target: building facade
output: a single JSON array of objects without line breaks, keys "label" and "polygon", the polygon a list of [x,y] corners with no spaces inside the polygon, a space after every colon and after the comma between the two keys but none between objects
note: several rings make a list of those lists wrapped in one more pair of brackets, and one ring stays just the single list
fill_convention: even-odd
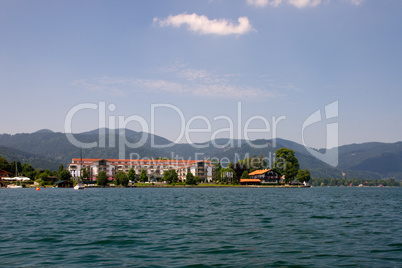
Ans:
[{"label": "building facade", "polygon": [[213,166],[210,161],[184,160],[165,160],[143,159],[87,159],[73,158],[71,163],[69,164],[68,169],[73,178],[81,177],[80,170],[85,169],[88,173],[90,178],[95,180],[100,171],[104,171],[109,178],[114,178],[117,173],[121,171],[128,173],[131,168],[135,169],[136,174],[140,174],[142,170],[146,171],[148,178],[160,179],[165,171],[175,169],[179,176],[179,180],[184,181],[188,172],[190,172],[195,176],[200,177],[202,181],[211,182],[212,180],[213,170]]},{"label": "building facade", "polygon": [[280,174],[279,174],[271,169],[267,169],[263,170],[257,170],[253,172],[249,173],[250,180],[255,180],[255,181],[259,180],[261,184],[278,184],[281,178]]}]

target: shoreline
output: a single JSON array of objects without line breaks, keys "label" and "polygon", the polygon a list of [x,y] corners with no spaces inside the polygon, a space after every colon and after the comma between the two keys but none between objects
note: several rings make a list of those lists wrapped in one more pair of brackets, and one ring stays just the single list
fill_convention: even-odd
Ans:
[{"label": "shoreline", "polygon": [[[314,186],[294,185],[280,185],[276,186],[270,185],[136,185],[130,186],[125,187],[119,186],[104,186],[106,187],[98,186],[85,186],[85,189],[112,188],[118,189],[131,188],[311,188]],[[37,189],[35,188],[44,189],[73,189],[73,187],[60,187],[56,188],[54,187],[34,186],[36,187],[22,187],[28,189]]]}]

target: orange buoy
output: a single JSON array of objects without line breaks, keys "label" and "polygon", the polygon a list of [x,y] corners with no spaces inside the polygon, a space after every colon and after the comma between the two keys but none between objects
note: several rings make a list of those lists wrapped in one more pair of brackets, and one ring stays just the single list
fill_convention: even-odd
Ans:
[{"label": "orange buoy", "polygon": [[35,189],[38,191],[41,189],[38,187]]}]

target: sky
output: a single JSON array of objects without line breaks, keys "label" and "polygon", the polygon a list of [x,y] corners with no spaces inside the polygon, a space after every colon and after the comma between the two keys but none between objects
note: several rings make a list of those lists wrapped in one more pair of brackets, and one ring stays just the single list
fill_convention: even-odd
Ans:
[{"label": "sky", "polygon": [[177,142],[199,142],[225,137],[248,139],[283,138],[317,148],[365,142],[394,142],[402,140],[402,15],[402,0],[253,0],[97,1],[29,1],[1,0],[0,5],[0,76],[1,110],[0,133],[29,133],[44,129],[60,132],[78,133],[103,127],[114,128],[126,128],[153,133]]}]

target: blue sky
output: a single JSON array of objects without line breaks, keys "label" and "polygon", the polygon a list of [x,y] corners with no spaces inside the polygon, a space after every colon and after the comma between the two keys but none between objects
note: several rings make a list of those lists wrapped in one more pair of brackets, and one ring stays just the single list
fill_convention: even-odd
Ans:
[{"label": "blue sky", "polygon": [[[127,120],[126,127],[143,131],[144,121],[156,134],[182,142],[199,142],[215,137],[244,138],[245,127],[266,131],[249,131],[249,139],[280,137],[301,143],[303,124],[317,110],[323,111],[322,120],[304,129],[304,142],[311,147],[326,147],[327,123],[338,124],[338,145],[371,141],[392,142],[401,141],[402,91],[402,15],[402,0],[282,0],[116,1],[14,1],[2,0],[0,4],[0,88],[2,97],[0,133],[29,133],[45,128],[64,133],[66,116],[76,105],[95,104],[98,110],[85,109],[76,113],[71,124],[72,132],[81,132],[98,128],[100,106],[106,105],[106,126],[119,126],[119,116]],[[338,101],[338,117],[325,119],[324,109],[327,105]],[[201,128],[205,131],[196,131],[180,138],[182,123],[178,110],[184,117],[184,122],[190,129]],[[166,105],[152,110],[153,105]],[[208,121],[212,129],[206,130]]]}]

